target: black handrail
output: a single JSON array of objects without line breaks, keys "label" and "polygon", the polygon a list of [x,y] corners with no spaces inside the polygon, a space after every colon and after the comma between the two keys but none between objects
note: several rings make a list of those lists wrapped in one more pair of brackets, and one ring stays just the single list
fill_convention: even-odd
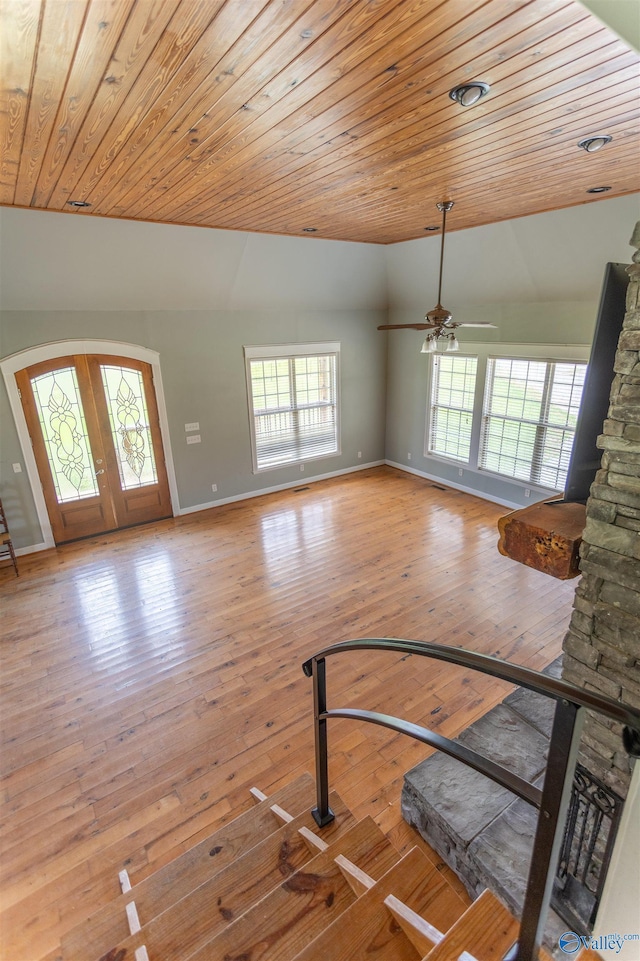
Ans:
[{"label": "black handrail", "polygon": [[[623,725],[623,746],[630,755],[640,758],[640,712],[624,704],[580,688],[574,685],[488,655],[432,643],[390,638],[366,638],[337,643],[316,653],[303,664],[304,675],[313,678],[317,805],[312,812],[317,825],[323,827],[335,818],[329,805],[327,719],[337,717],[365,720],[408,735],[455,757],[484,774],[530,803],[539,810],[518,942],[508,955],[509,961],[535,961],[543,936],[558,856],[562,840],[585,708],[596,712]],[[505,768],[460,744],[418,725],[389,715],[349,708],[327,710],[326,697],[326,657],[335,654],[364,650],[381,650],[434,658],[493,676],[557,700],[542,791]]]}]

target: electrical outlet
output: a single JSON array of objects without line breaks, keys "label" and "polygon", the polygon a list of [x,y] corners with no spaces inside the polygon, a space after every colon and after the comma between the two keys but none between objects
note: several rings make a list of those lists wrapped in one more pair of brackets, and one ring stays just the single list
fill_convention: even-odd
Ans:
[{"label": "electrical outlet", "polygon": [[201,436],[198,434],[194,434],[186,436],[186,442],[188,445],[201,443]]},{"label": "electrical outlet", "polygon": [[187,423],[184,428],[186,432],[195,431],[199,430],[199,422],[194,422],[192,423]]},{"label": "electrical outlet", "polygon": [[462,477],[464,472],[462,468],[459,468],[458,471],[459,476]]},{"label": "electrical outlet", "polygon": [[407,458],[410,462],[411,459],[411,455],[412,456],[410,452],[409,452],[407,456]]},{"label": "electrical outlet", "polygon": [[304,472],[304,466],[302,463],[300,466],[300,471],[303,472]]},{"label": "electrical outlet", "polygon": [[217,484],[212,484],[211,486],[212,492],[217,492]]},{"label": "electrical outlet", "polygon": [[357,454],[358,459],[361,459],[362,455],[362,452],[360,451],[358,451]]},{"label": "electrical outlet", "polygon": [[531,492],[529,488],[525,488],[524,493],[524,497],[529,499]]},{"label": "electrical outlet", "polygon": [[20,463],[14,463],[12,464],[13,472],[17,474],[22,472],[22,468]]}]

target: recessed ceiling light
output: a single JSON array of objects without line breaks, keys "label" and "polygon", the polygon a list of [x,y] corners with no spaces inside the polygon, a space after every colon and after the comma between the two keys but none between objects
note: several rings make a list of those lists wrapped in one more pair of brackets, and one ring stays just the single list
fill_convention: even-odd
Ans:
[{"label": "recessed ceiling light", "polygon": [[591,137],[585,138],[578,142],[577,146],[583,149],[588,153],[592,153],[597,151],[612,141],[612,137],[609,135],[598,135]]},{"label": "recessed ceiling light", "polygon": [[599,187],[594,187],[587,190],[586,192],[590,194],[597,194],[606,192],[611,190],[611,186],[597,186]]},{"label": "recessed ceiling light", "polygon": [[303,228],[303,232],[312,233],[317,232],[317,228],[313,227],[306,227],[308,228]]},{"label": "recessed ceiling light", "polygon": [[425,231],[429,231],[429,232],[433,231],[437,231],[440,227],[437,225],[428,225],[430,226],[425,226]]},{"label": "recessed ceiling light", "polygon": [[470,106],[476,103],[489,92],[490,86],[486,83],[479,81],[473,81],[473,82],[455,87],[449,93],[450,98],[463,106]]},{"label": "recessed ceiling light", "polygon": [[90,202],[82,201],[70,200],[66,202],[70,206],[77,208],[86,208],[91,206]]}]

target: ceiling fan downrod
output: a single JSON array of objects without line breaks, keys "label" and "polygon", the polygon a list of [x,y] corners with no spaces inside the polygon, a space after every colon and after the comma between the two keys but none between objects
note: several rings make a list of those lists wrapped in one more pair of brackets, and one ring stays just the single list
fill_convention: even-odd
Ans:
[{"label": "ceiling fan downrod", "polygon": [[438,293],[438,301],[436,307],[427,313],[425,317],[426,321],[438,327],[440,327],[451,322],[452,318],[452,314],[441,305],[441,296],[446,226],[446,214],[454,205],[454,201],[445,201],[436,203],[437,208],[442,212],[442,230],[439,272]]}]

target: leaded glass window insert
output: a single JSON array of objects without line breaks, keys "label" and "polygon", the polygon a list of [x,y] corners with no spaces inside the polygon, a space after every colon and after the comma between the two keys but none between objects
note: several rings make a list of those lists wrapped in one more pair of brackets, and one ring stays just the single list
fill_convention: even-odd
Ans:
[{"label": "leaded glass window insert", "polygon": [[32,378],[31,383],[37,412],[58,503],[62,503],[97,496],[99,491],[92,465],[93,461],[75,367],[68,367]]},{"label": "leaded glass window insert", "polygon": [[139,370],[113,365],[101,365],[100,367],[109,416],[112,438],[116,454],[121,486],[124,491],[157,483],[157,473],[142,374]]}]

